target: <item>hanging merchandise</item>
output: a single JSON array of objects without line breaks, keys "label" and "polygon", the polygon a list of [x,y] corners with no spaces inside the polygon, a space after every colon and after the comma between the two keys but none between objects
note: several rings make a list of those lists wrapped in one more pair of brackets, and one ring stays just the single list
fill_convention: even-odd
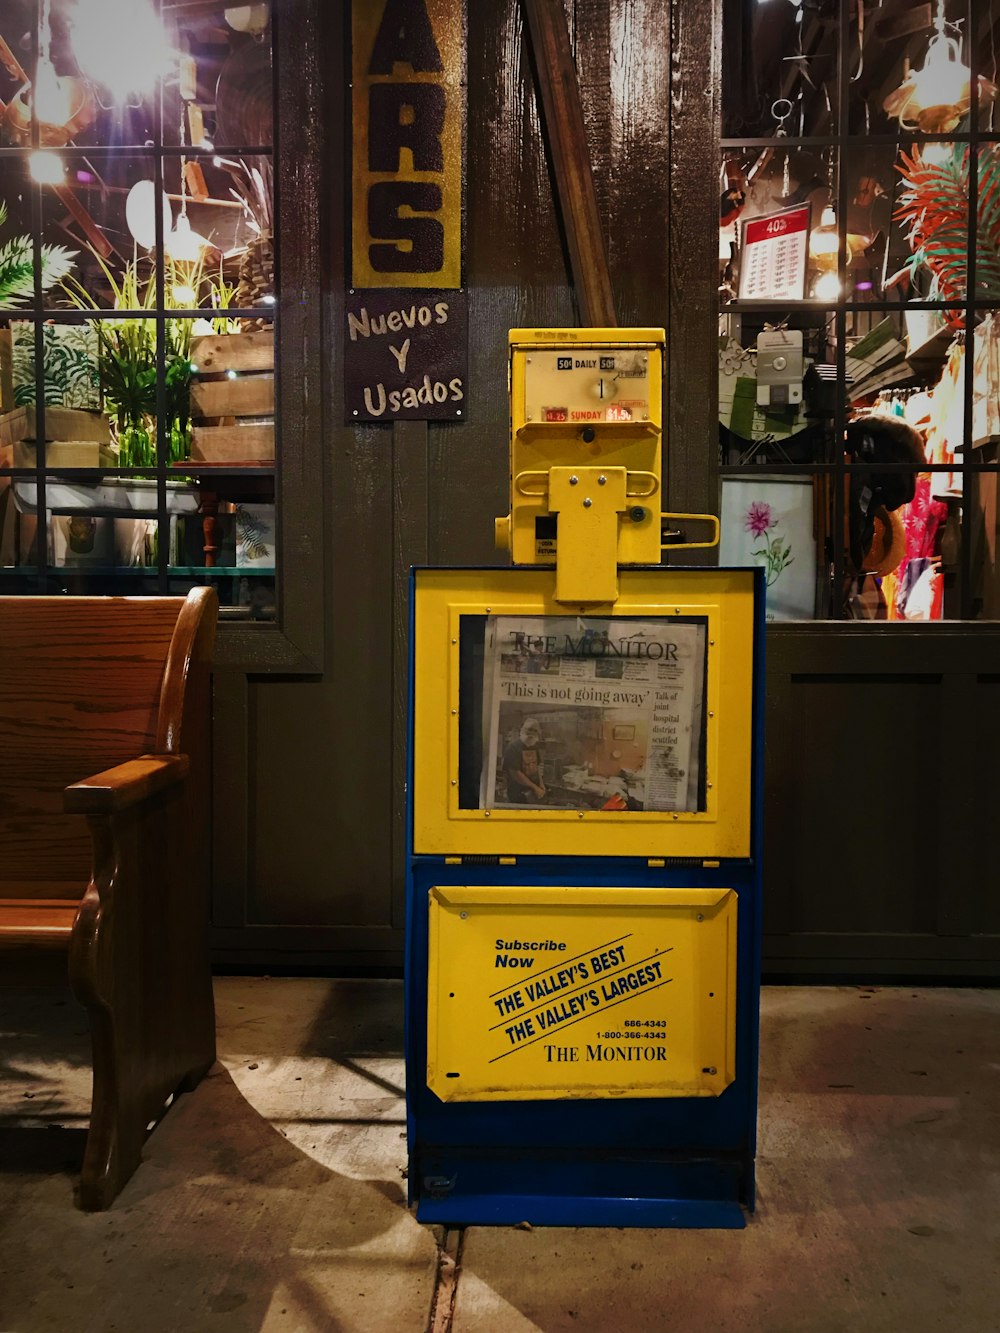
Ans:
[{"label": "hanging merchandise", "polygon": [[933,465],[950,467],[953,471],[933,473],[933,495],[943,498],[954,498],[962,496],[962,476],[960,468],[956,466],[956,455],[962,448],[964,420],[965,362],[965,333],[958,333],[952,343],[941,379],[931,394],[931,410],[926,433],[927,461]]},{"label": "hanging merchandise", "polygon": [[883,592],[888,604],[888,620],[940,620],[943,612],[943,579],[940,567],[940,539],[948,514],[948,505],[932,497],[931,474],[924,473],[917,478],[913,500],[900,511],[905,535],[905,557],[897,570],[883,581]]},{"label": "hanging merchandise", "polygon": [[993,312],[975,330],[974,343],[972,446],[982,448],[1000,439],[1000,317]]}]

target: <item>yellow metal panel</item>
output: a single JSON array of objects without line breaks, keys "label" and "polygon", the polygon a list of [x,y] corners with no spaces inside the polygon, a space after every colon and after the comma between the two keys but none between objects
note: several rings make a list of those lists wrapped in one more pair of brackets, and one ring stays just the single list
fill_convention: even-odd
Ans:
[{"label": "yellow metal panel", "polygon": [[613,606],[585,605],[570,610],[583,616],[703,616],[708,624],[706,701],[706,809],[690,813],[587,811],[556,809],[463,809],[459,807],[459,634],[462,615],[566,615],[568,608],[554,601],[555,577],[552,570],[420,570],[416,586],[414,748],[414,851],[419,854],[553,855],[724,858],[750,855],[750,788],[753,622],[753,576],[751,571],[657,569],[619,570],[619,599]]},{"label": "yellow metal panel", "polygon": [[[461,280],[462,166],[464,115],[464,30],[462,9],[446,0],[425,0],[424,6],[442,69],[415,69],[401,58],[395,62],[391,73],[371,73],[370,64],[376,41],[384,22],[390,30],[388,44],[392,50],[406,54],[409,46],[392,29],[393,17],[386,17],[387,0],[354,0],[352,7],[352,54],[353,76],[352,283],[357,288],[460,288]],[[369,158],[369,121],[373,88],[382,85],[417,85],[432,84],[443,93],[444,115],[440,136],[441,170],[416,170],[410,147],[401,148],[395,171],[371,170]],[[385,271],[372,267],[370,245],[391,242],[391,238],[371,235],[369,227],[369,192],[379,184],[398,185],[403,192],[411,185],[431,186],[440,191],[440,207],[429,211],[415,210],[402,192],[396,210],[400,225],[399,269]],[[443,229],[442,265],[433,271],[414,271],[405,266],[413,242],[404,235],[408,218],[431,218]],[[419,24],[406,30],[411,45],[422,32]]]},{"label": "yellow metal panel", "polygon": [[441,886],[430,889],[427,1036],[427,1085],[444,1101],[625,1097],[717,1096],[735,1076],[737,896],[731,889],[663,889]]}]

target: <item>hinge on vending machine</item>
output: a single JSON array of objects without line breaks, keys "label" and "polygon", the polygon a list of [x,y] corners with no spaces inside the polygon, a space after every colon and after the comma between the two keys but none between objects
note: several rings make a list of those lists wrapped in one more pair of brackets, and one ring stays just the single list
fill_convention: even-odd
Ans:
[{"label": "hinge on vending machine", "polygon": [[517,858],[513,856],[507,856],[495,854],[473,854],[462,856],[444,856],[445,865],[465,865],[512,866],[517,864]]}]

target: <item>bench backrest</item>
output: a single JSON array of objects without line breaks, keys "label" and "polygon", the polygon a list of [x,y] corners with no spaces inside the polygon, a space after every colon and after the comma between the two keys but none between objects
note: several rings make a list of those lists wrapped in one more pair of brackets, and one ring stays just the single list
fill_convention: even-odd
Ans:
[{"label": "bench backrest", "polygon": [[216,616],[215,593],[199,588],[186,598],[0,597],[0,897],[7,882],[18,886],[15,896],[49,896],[51,884],[72,882],[85,889],[90,865],[90,840],[84,819],[63,813],[63,791],[72,783],[147,753],[183,753],[208,746],[208,669]]}]

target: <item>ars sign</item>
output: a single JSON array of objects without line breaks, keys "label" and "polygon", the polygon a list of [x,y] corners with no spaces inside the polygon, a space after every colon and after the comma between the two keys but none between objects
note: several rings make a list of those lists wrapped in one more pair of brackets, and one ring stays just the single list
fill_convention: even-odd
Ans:
[{"label": "ars sign", "polygon": [[453,0],[353,0],[353,150],[352,287],[457,288],[461,285],[462,154],[464,110],[464,7]]}]

